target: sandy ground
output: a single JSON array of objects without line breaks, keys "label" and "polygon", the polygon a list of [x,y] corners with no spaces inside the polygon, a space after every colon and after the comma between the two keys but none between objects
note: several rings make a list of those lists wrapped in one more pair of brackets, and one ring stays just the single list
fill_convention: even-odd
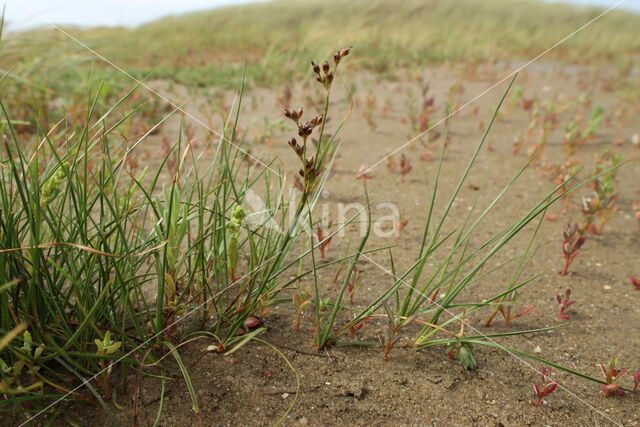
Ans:
[{"label": "sandy ground", "polygon": [[[170,361],[167,366],[176,380],[168,384],[160,425],[251,425],[275,423],[284,414],[296,395],[296,373],[300,381],[300,392],[285,424],[334,425],[432,424],[437,425],[599,425],[613,423],[637,426],[640,420],[638,395],[604,399],[596,384],[557,371],[555,375],[561,387],[535,409],[532,384],[539,381],[540,365],[498,350],[477,347],[478,370],[467,373],[457,361],[450,361],[443,347],[416,352],[409,348],[393,349],[388,362],[383,362],[381,348],[360,346],[332,347],[320,353],[311,348],[312,312],[305,313],[300,333],[293,332],[294,307],[287,304],[275,307],[265,320],[267,332],[260,337],[283,353],[296,371],[295,375],[277,352],[264,343],[253,342],[231,358],[206,352],[207,340],[195,341],[182,352],[200,401],[201,412],[195,416],[184,381]],[[480,310],[468,317],[469,327],[481,334],[560,325],[555,295],[570,287],[577,303],[567,310],[574,325],[547,332],[503,339],[498,342],[600,378],[599,364],[615,354],[623,367],[638,371],[640,293],[630,283],[629,276],[640,274],[640,234],[631,203],[640,200],[640,156],[636,155],[618,171],[619,208],[600,236],[590,236],[566,277],[557,275],[564,263],[561,247],[563,225],[573,219],[581,220],[580,198],[592,190],[583,187],[572,197],[568,214],[562,215],[560,202],[549,211],[560,216],[554,221],[543,221],[536,244],[539,248],[523,277],[544,273],[521,291],[520,304],[536,306],[534,311],[503,328],[499,317],[490,329],[482,327],[491,310]],[[339,203],[365,203],[361,181],[353,178],[361,164],[372,165],[415,135],[405,120],[408,87],[419,97],[419,89],[403,70],[395,80],[380,80],[363,73],[342,75],[347,85],[357,82],[356,105],[341,134],[336,170],[319,202],[326,205],[331,219],[336,217]],[[528,113],[519,105],[505,111],[491,133],[443,228],[447,232],[460,227],[475,198],[479,197],[474,220],[526,161],[526,148],[512,155],[513,138],[528,129]],[[396,179],[375,201],[373,219],[390,213],[375,206],[392,202],[410,219],[400,238],[371,236],[368,249],[392,244],[396,268],[401,272],[415,262],[429,203],[426,181],[432,182],[438,162],[420,161],[425,148],[419,142],[404,150],[413,167],[403,183]],[[480,122],[486,124],[506,86],[505,82],[454,116],[444,160],[435,214],[438,219],[482,134]],[[557,95],[570,99],[589,89],[610,117],[621,101],[603,87],[602,71],[588,68],[563,69],[550,63],[531,68],[515,82],[524,87],[524,98],[548,99]],[[533,167],[526,171],[475,232],[469,247],[476,247],[524,213],[551,191],[554,184]],[[622,132],[623,146],[613,147],[616,127],[604,124],[577,154],[585,166],[583,178],[593,171],[594,155],[611,146],[630,159],[633,150],[629,141],[640,122],[639,106],[626,104],[628,112]],[[275,99],[283,90],[250,89],[244,101],[240,123],[247,128],[245,140],[250,141],[264,119],[277,120],[282,111]],[[355,296],[355,307],[363,307],[390,285],[388,253],[380,252],[361,259],[358,268],[366,274]],[[463,73],[460,82],[464,90],[456,95],[456,105],[461,106],[508,72],[513,63]],[[423,70],[435,99],[434,118],[443,117],[450,87],[458,78],[451,68],[442,66]],[[461,302],[482,300],[504,289],[516,266],[510,265],[467,288],[459,297]],[[265,158],[276,157],[281,170],[292,177],[298,167],[286,141],[291,133],[275,134],[273,147],[255,142],[252,153]],[[146,378],[142,381],[138,425],[152,425],[159,405],[160,380]],[[139,161],[153,165],[162,139],[174,137],[180,117],[174,117],[149,143]],[[489,268],[523,252],[536,225],[531,224],[490,262]],[[549,163],[561,160],[563,129],[575,112],[560,114],[558,129],[551,134],[545,158]],[[69,405],[70,416],[82,425],[111,422],[100,410]],[[132,376],[128,394],[117,397],[124,410],[113,409],[121,424],[133,424],[133,392],[136,381]],[[327,261],[342,256],[349,240],[356,241],[359,225],[354,225],[342,239],[335,238],[328,250]],[[393,176],[382,162],[367,183],[371,195],[382,191]],[[337,89],[333,100],[330,125],[335,125],[348,109],[349,101],[343,89]],[[358,333],[356,339],[373,341],[384,328],[384,318],[377,318]],[[304,105],[309,115],[314,111],[305,98],[317,89],[295,86],[292,106]],[[335,269],[321,269],[320,280],[329,295],[338,288],[331,282]],[[365,119],[367,94],[376,98],[374,130]],[[209,124],[198,98],[187,105],[187,111]],[[408,344],[416,329],[407,328],[400,344]],[[196,139],[206,134],[194,123]],[[157,89],[166,90],[165,83],[155,82]],[[225,95],[227,104],[233,101],[232,93]],[[184,97],[178,88],[175,97]]]}]

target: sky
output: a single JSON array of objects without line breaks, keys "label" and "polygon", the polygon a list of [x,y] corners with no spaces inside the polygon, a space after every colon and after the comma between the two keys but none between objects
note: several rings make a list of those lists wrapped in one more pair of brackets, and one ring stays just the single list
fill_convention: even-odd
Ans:
[{"label": "sky", "polygon": [[[7,30],[22,30],[46,25],[50,22],[57,24],[69,24],[89,26],[107,25],[112,26],[122,25],[127,26],[134,26],[173,14],[179,14],[212,8],[227,5],[249,3],[256,0],[0,0],[0,4],[6,4],[6,14]],[[611,6],[620,0],[565,0],[563,1],[584,5]],[[640,12],[640,0],[625,0],[621,6],[633,10]]]},{"label": "sky", "polygon": [[53,23],[58,24],[69,24],[89,26],[99,26],[103,25],[114,26],[122,25],[127,26],[136,26],[172,14],[181,14],[194,11],[210,9],[221,6],[248,3],[256,0],[0,0],[0,5],[6,4],[5,20],[9,31],[28,29]]}]

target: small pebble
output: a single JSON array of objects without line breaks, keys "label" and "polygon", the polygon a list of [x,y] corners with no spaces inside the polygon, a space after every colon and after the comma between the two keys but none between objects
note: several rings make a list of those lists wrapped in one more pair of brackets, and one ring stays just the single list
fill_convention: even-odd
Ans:
[{"label": "small pebble", "polygon": [[542,353],[542,350],[540,346],[536,346],[534,349],[534,353]]},{"label": "small pebble", "polygon": [[603,288],[605,290],[610,290],[611,288],[612,287],[608,285],[604,285]]},{"label": "small pebble", "polygon": [[289,397],[289,393],[283,393],[282,396],[283,399],[287,399],[285,398]]}]

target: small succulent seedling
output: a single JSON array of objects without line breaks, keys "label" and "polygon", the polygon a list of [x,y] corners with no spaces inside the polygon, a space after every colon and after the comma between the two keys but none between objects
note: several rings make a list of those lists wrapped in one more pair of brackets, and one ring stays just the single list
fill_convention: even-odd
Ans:
[{"label": "small succulent seedling", "polygon": [[361,164],[360,168],[355,176],[356,179],[361,179],[365,180],[372,179],[372,175],[369,171],[369,167],[365,164]]},{"label": "small succulent seedling", "polygon": [[602,124],[604,116],[604,109],[601,105],[597,105],[594,109],[587,124],[587,129],[583,132],[582,137],[585,139],[589,138],[593,138],[599,126]]},{"label": "small succulent seedling", "polygon": [[364,276],[364,273],[359,272],[357,266],[354,266],[353,272],[347,286],[349,297],[350,304],[353,305],[354,303],[353,299],[354,297],[355,291],[360,282]]},{"label": "small succulent seedling", "polygon": [[583,234],[588,231],[593,234],[596,234],[597,229],[594,223],[596,214],[599,207],[599,201],[596,197],[590,196],[583,196],[582,201],[581,207],[581,211],[585,219],[585,223],[579,228],[579,232]]},{"label": "small succulent seedling", "polygon": [[614,168],[593,180],[593,184],[595,192],[595,196],[591,202],[593,206],[590,213],[598,218],[599,223],[598,227],[593,230],[596,234],[601,234],[604,226],[618,209],[616,205],[619,195],[616,191],[616,181],[617,169],[615,169],[622,161],[622,156],[617,153],[612,153],[609,149],[605,149],[602,153],[596,156],[596,169],[594,175],[603,173],[607,169]]},{"label": "small succulent seedling", "polygon": [[95,339],[95,343],[97,346],[96,355],[101,357],[99,360],[99,364],[102,370],[102,377],[101,382],[103,386],[107,400],[110,400],[111,395],[110,390],[110,373],[111,375],[113,361],[109,361],[108,366],[106,366],[104,356],[112,356],[121,346],[121,341],[115,342],[110,338],[110,331],[107,331],[102,340]]},{"label": "small succulent seedling", "polygon": [[368,324],[372,319],[373,321],[373,317],[369,316],[368,316],[358,323],[350,327],[350,335],[351,339],[354,339],[357,332],[358,331]]},{"label": "small succulent seedling", "polygon": [[401,182],[404,182],[405,178],[405,174],[406,176],[412,169],[411,163],[409,159],[404,155],[406,154],[402,154],[399,164],[399,167],[401,175]]},{"label": "small succulent seedling", "polygon": [[571,291],[572,290],[568,289],[565,292],[564,297],[559,294],[556,295],[556,299],[558,303],[561,307],[558,316],[564,319],[569,319],[568,315],[564,314],[565,309],[566,309],[571,305],[576,303],[576,301],[574,300],[570,300]]},{"label": "small succulent seedling", "polygon": [[502,316],[504,320],[504,327],[508,326],[511,320],[513,320],[523,316],[529,313],[534,310],[534,305],[528,305],[525,309],[518,313],[512,313],[512,306],[516,303],[519,296],[518,292],[514,291],[509,294],[504,300],[497,299],[493,302],[497,303],[497,306],[490,317],[485,323],[484,326],[487,327],[491,326],[491,323],[496,314],[499,312]]},{"label": "small succulent seedling", "polygon": [[[37,360],[40,358],[44,350],[44,343],[36,346],[29,331],[25,330],[23,334],[23,344],[20,348],[21,352],[16,352],[17,360],[10,366],[0,357],[0,393],[3,393],[6,399],[7,394],[11,394],[24,393],[39,389],[39,393],[43,393],[44,381],[36,381],[36,377],[40,370],[40,366]],[[25,368],[31,379],[31,385],[22,384],[21,380],[25,372]],[[16,336],[21,329],[16,328]]]},{"label": "small succulent seedling", "polygon": [[605,378],[606,385],[602,386],[602,391],[605,397],[608,397],[612,395],[616,395],[620,396],[624,395],[624,391],[620,389],[617,383],[628,371],[627,369],[621,370],[615,369],[618,363],[618,359],[612,356],[606,368],[601,362],[600,366],[603,374]]},{"label": "small succulent seedling", "polygon": [[416,314],[408,318],[404,318],[396,315],[395,314],[385,301],[383,305],[386,311],[388,319],[388,325],[386,331],[386,338],[382,333],[378,334],[378,337],[383,349],[384,355],[383,359],[385,362],[389,360],[389,354],[393,348],[398,342],[401,339],[400,330],[413,322],[417,319],[418,315]]},{"label": "small succulent seedling", "polygon": [[402,232],[407,225],[409,220],[409,218],[404,216],[402,211],[400,211],[400,213],[398,217],[394,218],[393,223],[393,228],[397,236],[400,237],[402,233]]},{"label": "small succulent seedling", "polygon": [[385,165],[388,171],[392,173],[396,171],[397,169],[397,165],[395,160],[393,154],[389,154],[387,157],[387,159]]},{"label": "small succulent seedling", "polygon": [[580,169],[580,159],[576,159],[572,161],[568,161],[568,160],[558,164],[551,173],[553,181],[560,186],[559,193],[564,201],[562,212],[563,215],[567,213],[570,200],[572,193],[570,190],[575,180],[575,176]]},{"label": "small succulent seedling", "polygon": [[635,286],[637,290],[640,290],[640,280],[635,277],[632,276],[631,279],[631,283]]},{"label": "small succulent seedling", "polygon": [[376,131],[377,125],[377,121],[373,118],[376,111],[377,106],[377,102],[376,98],[371,89],[367,93],[365,97],[365,102],[364,106],[365,108],[363,114],[366,121],[372,132]]},{"label": "small succulent seedling", "polygon": [[634,382],[634,386],[633,391],[636,392],[638,391],[638,388],[640,384],[640,368],[637,373],[638,374],[632,374],[632,375]]},{"label": "small succulent seedling", "polygon": [[534,383],[534,390],[537,396],[537,400],[533,405],[537,407],[541,403],[543,398],[548,395],[552,393],[558,386],[558,382],[551,379],[552,372],[552,368],[541,367],[541,387],[540,389],[536,383]]},{"label": "small succulent seedling", "polygon": [[325,252],[328,247],[329,246],[333,236],[327,237],[330,233],[330,228],[334,221],[329,221],[328,226],[324,229],[318,225],[316,229],[316,233],[315,233],[319,243],[319,247],[321,258],[325,258]]},{"label": "small succulent seedling", "polygon": [[296,318],[294,321],[294,329],[297,333],[299,331],[301,316],[304,309],[310,306],[312,302],[311,299],[311,295],[302,286],[292,295],[292,301],[296,309]]},{"label": "small succulent seedling", "polygon": [[617,194],[607,195],[608,192],[603,194],[598,190],[607,184],[602,184],[599,182],[597,186],[598,191],[599,207],[596,212],[599,222],[598,228],[595,231],[596,234],[601,234],[603,230],[605,224],[608,222],[618,209],[616,205],[619,195]]},{"label": "small succulent seedling", "polygon": [[571,225],[567,225],[563,231],[563,238],[562,249],[565,259],[565,266],[562,272],[558,273],[563,276],[565,276],[570,265],[579,253],[579,250],[583,245],[586,239],[579,230],[576,221]]}]

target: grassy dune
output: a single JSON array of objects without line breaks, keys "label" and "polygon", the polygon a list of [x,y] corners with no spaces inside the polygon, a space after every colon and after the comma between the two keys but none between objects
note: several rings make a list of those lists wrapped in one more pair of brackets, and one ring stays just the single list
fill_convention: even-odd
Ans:
[{"label": "grassy dune", "polygon": [[[536,1],[506,0],[462,0],[453,2],[410,0],[401,2],[373,0],[335,1],[276,1],[265,4],[222,9],[163,19],[122,35],[124,41],[137,41],[137,48],[145,47],[151,55],[161,55],[180,61],[186,57],[195,62],[200,56],[213,59],[236,57],[246,49],[251,54],[262,55],[266,52],[295,56],[297,52],[324,53],[336,46],[352,43],[370,57],[382,60],[393,59],[419,61],[463,58],[482,59],[503,54],[531,55],[545,49],[601,13],[602,9],[577,7],[561,4],[544,4]],[[640,41],[636,35],[640,24],[640,16],[624,12],[612,11],[589,30],[575,36],[555,52],[557,57],[564,58],[568,55],[571,59],[614,58],[621,54],[640,53]]]},{"label": "grassy dune", "polygon": [[[360,65],[383,72],[399,64],[424,64],[429,62],[453,60],[477,61],[505,58],[532,58],[600,14],[603,9],[544,3],[527,0],[461,0],[454,2],[411,0],[403,1],[357,0],[347,1],[325,0],[269,1],[269,3],[221,8],[209,11],[169,17],[131,30],[123,28],[69,29],[72,34],[115,62],[141,77],[150,74],[190,84],[210,84],[236,75],[246,52],[248,59],[248,77],[266,82],[286,78],[283,69],[299,72],[310,57],[322,57],[337,46],[354,45],[359,53]],[[637,36],[640,25],[640,14],[614,10],[555,49],[547,56],[552,59],[573,62],[607,61],[623,68],[640,53],[640,40]],[[47,52],[52,61],[66,56],[80,62],[94,59],[88,52],[57,31],[47,29],[14,36],[9,48],[4,46],[2,57],[19,55],[24,59]]]}]

